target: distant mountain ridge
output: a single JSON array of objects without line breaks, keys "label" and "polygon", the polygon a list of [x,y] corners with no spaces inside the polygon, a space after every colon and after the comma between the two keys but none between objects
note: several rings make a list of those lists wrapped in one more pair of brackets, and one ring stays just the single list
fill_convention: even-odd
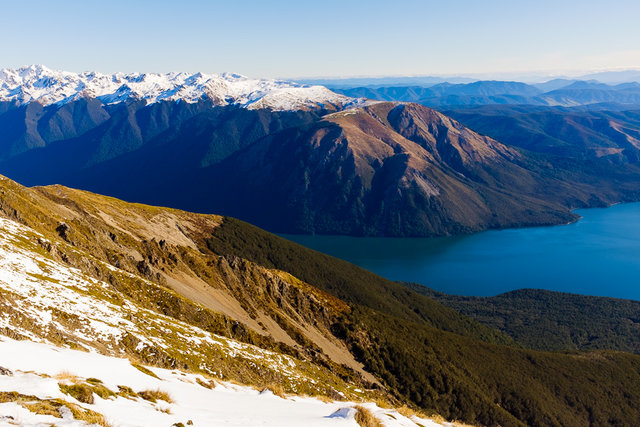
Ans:
[{"label": "distant mountain ridge", "polygon": [[612,85],[629,82],[640,82],[640,69],[630,69],[626,70],[597,72],[576,76],[566,76],[554,74],[546,75],[541,73],[533,74],[502,73],[470,75],[453,75],[441,76],[433,75],[411,76],[348,77],[332,77],[300,78],[294,80],[307,84],[314,84],[337,88],[397,86],[418,86],[427,87],[442,83],[468,83],[491,80],[510,81],[519,81],[536,86],[544,86],[551,82],[568,81],[584,81],[593,80]]},{"label": "distant mountain ridge", "polygon": [[219,75],[196,73],[168,73],[164,74],[148,73],[124,73],[104,74],[96,72],[75,73],[62,71],[55,71],[41,65],[34,65],[17,69],[0,69],[0,102],[13,102],[22,105],[35,101],[43,105],[64,104],[83,98],[94,98],[105,104],[110,104],[133,100],[140,100],[150,103],[165,101],[183,101],[191,104],[206,98],[216,106],[235,105],[251,109],[269,108],[275,110],[291,110],[329,106],[338,106],[342,108],[358,101],[334,93],[322,86],[308,86],[279,80],[253,79],[240,75],[227,73]]},{"label": "distant mountain ridge", "polygon": [[388,101],[414,102],[433,107],[452,107],[472,105],[507,104],[546,106],[561,106],[568,107],[594,105],[606,103],[640,108],[640,83],[634,82],[611,85],[592,80],[586,81],[557,79],[544,83],[536,84],[508,81],[480,81],[456,84],[446,83],[423,86],[365,86],[355,87],[329,86],[333,90],[348,96]]}]

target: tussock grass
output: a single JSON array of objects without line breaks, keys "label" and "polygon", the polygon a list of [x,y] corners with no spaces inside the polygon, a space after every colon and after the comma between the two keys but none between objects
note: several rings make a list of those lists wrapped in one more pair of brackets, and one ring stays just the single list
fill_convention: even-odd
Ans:
[{"label": "tussock grass", "polygon": [[316,396],[312,396],[313,398],[318,400],[324,403],[333,403],[334,401],[334,400],[324,395],[318,395]]},{"label": "tussock grass", "polygon": [[196,377],[196,382],[201,386],[208,389],[213,389],[217,386],[216,385],[215,381],[211,380],[205,381],[201,379],[198,377]]},{"label": "tussock grass", "polygon": [[99,396],[100,398],[105,399],[115,398],[116,394],[105,386],[101,384],[95,384],[97,385],[93,385],[93,392]]},{"label": "tussock grass", "polygon": [[71,396],[84,403],[93,404],[94,402],[94,393],[103,399],[108,399],[116,397],[116,393],[115,393],[105,386],[103,385],[101,380],[94,378],[88,378],[85,383],[77,377],[66,375],[61,376],[66,380],[58,383],[59,387],[62,392]]},{"label": "tussock grass", "polygon": [[103,415],[94,411],[88,410],[72,404],[68,404],[64,406],[66,406],[71,410],[74,419],[78,420],[83,421],[90,425],[97,425],[103,427],[113,427],[104,417]]},{"label": "tussock grass", "polygon": [[359,405],[358,405],[353,408],[356,409],[355,421],[362,427],[383,427],[383,424],[367,409]]},{"label": "tussock grass", "polygon": [[[379,397],[373,400],[373,402],[379,407],[383,409],[396,409],[393,404],[386,399]],[[400,410],[397,411],[400,412]]]},{"label": "tussock grass", "polygon": [[64,405],[56,401],[48,400],[41,400],[33,402],[21,402],[20,405],[31,412],[40,415],[44,415],[53,416],[57,418],[63,418],[60,412],[60,408]]},{"label": "tussock grass", "polygon": [[449,422],[437,414],[433,414],[429,415],[423,411],[417,410],[406,405],[400,406],[402,407],[395,408],[400,414],[408,418],[416,417],[423,418],[432,419],[440,423],[444,423]]},{"label": "tussock grass", "polygon": [[284,389],[281,384],[275,383],[269,383],[261,390],[260,391],[261,393],[265,391],[271,391],[274,395],[284,399],[286,399],[286,395]]},{"label": "tussock grass", "polygon": [[14,402],[19,404],[26,409],[33,413],[41,415],[49,415],[58,418],[62,418],[61,412],[61,408],[65,407],[69,409],[75,420],[83,421],[91,425],[97,425],[101,427],[113,427],[106,420],[102,414],[86,409],[80,407],[74,404],[61,399],[41,399],[35,396],[29,395],[25,395],[15,392],[0,392],[0,403]]},{"label": "tussock grass", "polygon": [[156,374],[149,369],[137,363],[133,362],[131,362],[131,365],[135,368],[139,370],[141,372],[152,377],[157,378],[155,379],[160,379]]},{"label": "tussock grass", "polygon": [[168,403],[172,403],[174,402],[170,395],[166,392],[159,389],[153,390],[145,390],[138,392],[138,396],[148,401],[155,403],[159,400],[162,400]]},{"label": "tussock grass", "polygon": [[63,381],[76,382],[78,381],[78,377],[70,372],[65,370],[66,371],[62,371],[54,376],[55,379],[59,381]]},{"label": "tussock grass", "polygon": [[118,391],[117,395],[125,398],[133,400],[139,397],[137,393],[132,389],[131,388],[126,386],[118,385]]},{"label": "tussock grass", "polygon": [[76,384],[68,384],[58,383],[61,392],[71,396],[77,400],[83,403],[92,404],[94,403],[93,388],[89,385],[80,383]]}]

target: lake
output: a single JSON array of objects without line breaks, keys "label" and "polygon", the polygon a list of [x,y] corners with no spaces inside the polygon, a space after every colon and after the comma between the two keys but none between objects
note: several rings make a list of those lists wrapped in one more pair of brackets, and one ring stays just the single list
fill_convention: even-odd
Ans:
[{"label": "lake", "polygon": [[583,217],[578,222],[568,225],[488,231],[471,235],[439,238],[359,238],[340,236],[312,236],[288,235],[282,236],[311,248],[344,259],[392,280],[416,282],[446,293],[462,295],[490,296],[516,289],[527,288],[538,288],[589,295],[607,296],[640,300],[640,203],[628,203],[602,209],[584,209],[575,211]]}]

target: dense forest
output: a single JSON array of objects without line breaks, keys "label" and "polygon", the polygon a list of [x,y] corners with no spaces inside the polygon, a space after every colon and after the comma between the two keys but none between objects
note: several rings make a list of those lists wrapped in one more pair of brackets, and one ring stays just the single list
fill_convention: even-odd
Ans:
[{"label": "dense forest", "polygon": [[[210,251],[221,255],[243,257],[266,267],[281,269],[349,303],[353,310],[339,318],[332,327],[335,335],[345,341],[354,355],[396,395],[428,411],[439,413],[448,418],[486,425],[553,425],[562,426],[603,425],[634,425],[640,406],[640,356],[613,351],[567,352],[543,352],[527,349],[503,333],[397,283],[391,282],[348,263],[302,247],[235,219],[226,218],[207,241]],[[430,294],[425,288],[421,293]]]},{"label": "dense forest", "polygon": [[580,350],[603,349],[640,353],[640,301],[581,295],[535,289],[522,289],[491,297],[468,297],[444,294],[430,289],[418,284],[407,283],[406,286],[424,295],[430,296],[441,303],[486,325],[503,332],[527,348],[542,350]]}]

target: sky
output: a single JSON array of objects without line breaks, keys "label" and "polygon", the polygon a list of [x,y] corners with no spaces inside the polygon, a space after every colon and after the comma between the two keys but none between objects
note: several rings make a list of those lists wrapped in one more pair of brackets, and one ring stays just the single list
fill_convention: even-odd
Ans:
[{"label": "sky", "polygon": [[30,64],[43,64],[51,68],[71,71],[132,72],[198,71],[208,73],[234,72],[254,77],[276,77],[280,78],[435,75],[481,75],[486,76],[542,74],[576,75],[605,70],[640,69],[640,2],[623,0],[596,1],[592,0],[475,0],[351,0],[295,1],[275,0],[247,1],[164,0],[54,1],[48,0],[10,1],[0,0],[3,22],[0,28],[0,68],[14,68]]}]

